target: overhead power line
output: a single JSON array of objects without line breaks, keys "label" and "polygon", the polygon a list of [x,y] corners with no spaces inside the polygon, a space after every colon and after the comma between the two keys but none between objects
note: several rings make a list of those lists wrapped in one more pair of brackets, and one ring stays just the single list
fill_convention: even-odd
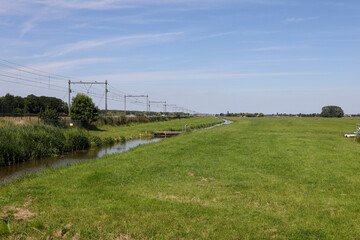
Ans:
[{"label": "overhead power line", "polygon": [[[148,95],[129,95],[113,86],[112,84],[106,82],[94,82],[78,80],[71,77],[58,74],[54,74],[46,71],[37,69],[23,65],[4,59],[0,59],[0,81],[25,86],[50,90],[67,94],[74,93],[79,93],[86,94],[95,98],[99,98],[101,103],[105,96],[105,115],[107,112],[107,104],[108,100],[123,103],[124,105],[124,111],[126,115],[126,104],[129,103],[135,105],[142,106],[146,104],[146,110],[149,114],[151,105],[157,106],[162,105],[165,114],[167,111],[167,107],[172,106],[173,111],[181,110],[185,113],[195,114],[196,112],[189,109],[172,104],[167,104],[166,101],[149,101]],[[79,89],[74,86],[72,89],[66,87],[67,82],[72,82],[69,84],[78,84],[83,86],[83,89]],[[95,86],[99,84],[105,84],[105,93],[100,94],[99,91],[103,91]],[[127,98],[131,98],[132,100],[127,102]],[[141,99],[146,98],[146,103]],[[53,81],[57,81],[54,85]],[[68,100],[70,105],[70,97]]]}]

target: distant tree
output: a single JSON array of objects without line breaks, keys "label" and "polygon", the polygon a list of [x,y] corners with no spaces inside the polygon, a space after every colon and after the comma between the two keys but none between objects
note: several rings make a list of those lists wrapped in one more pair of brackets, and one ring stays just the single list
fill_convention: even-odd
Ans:
[{"label": "distant tree", "polygon": [[264,115],[261,111],[258,115],[258,117],[264,117]]},{"label": "distant tree", "polygon": [[329,117],[336,118],[334,117],[340,118],[344,116],[344,113],[340,106],[325,106],[322,108],[321,117]]},{"label": "distant tree", "polygon": [[22,116],[24,114],[24,110],[20,108],[15,108],[13,112],[12,113],[13,115],[18,116]]},{"label": "distant tree", "polygon": [[25,99],[26,109],[29,113],[36,114],[40,113],[41,109],[43,109],[43,106],[42,106],[40,101],[38,97],[32,94],[29,94]]},{"label": "distant tree", "polygon": [[12,95],[8,93],[3,97],[2,98],[3,109],[5,113],[12,113],[14,109],[14,98],[16,98]]},{"label": "distant tree", "polygon": [[79,120],[90,125],[92,122],[97,120],[98,116],[98,111],[99,111],[98,107],[96,107],[91,98],[83,94],[77,94],[72,100],[72,104],[70,109],[71,117],[71,118],[75,120]]}]

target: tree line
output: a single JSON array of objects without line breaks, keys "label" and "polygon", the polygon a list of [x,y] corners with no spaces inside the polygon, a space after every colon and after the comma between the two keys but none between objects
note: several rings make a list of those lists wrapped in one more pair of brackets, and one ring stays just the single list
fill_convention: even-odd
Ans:
[{"label": "tree line", "polygon": [[[341,107],[337,106],[331,106],[324,106],[321,113],[314,113],[306,114],[302,113],[296,114],[279,113],[273,114],[267,114],[266,116],[271,117],[315,117],[336,118],[340,118],[344,117],[344,112]],[[227,114],[221,113],[220,116],[233,117],[264,117],[265,115],[262,113],[231,113],[227,112]]]},{"label": "tree line", "polygon": [[0,111],[1,115],[11,115],[15,116],[28,115],[37,115],[47,109],[51,109],[56,110],[57,113],[61,114],[68,113],[68,105],[63,100],[54,97],[40,96],[39,97],[32,94],[28,95],[27,97],[15,96],[8,93],[4,96],[0,97]]}]

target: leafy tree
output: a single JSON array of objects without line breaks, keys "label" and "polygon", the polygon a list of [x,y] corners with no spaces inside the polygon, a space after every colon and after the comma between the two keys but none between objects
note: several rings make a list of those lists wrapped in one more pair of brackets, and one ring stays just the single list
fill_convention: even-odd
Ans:
[{"label": "leafy tree", "polygon": [[25,98],[26,108],[29,113],[38,114],[43,107],[38,97],[32,94],[30,95],[29,95]]},{"label": "leafy tree", "polygon": [[70,109],[71,117],[71,118],[75,120],[79,120],[90,125],[92,122],[97,120],[98,116],[98,111],[99,111],[98,107],[96,107],[91,98],[83,94],[77,94],[72,100],[72,105]]},{"label": "leafy tree", "polygon": [[55,120],[53,121],[58,122],[60,120],[60,116],[56,109],[51,109],[47,108],[45,111],[41,111],[39,115],[40,119],[45,120]]},{"label": "leafy tree", "polygon": [[12,113],[14,108],[14,96],[8,93],[3,97],[2,98],[3,109],[5,113]]},{"label": "leafy tree", "polygon": [[0,109],[1,113],[8,114],[21,115],[25,113],[37,114],[44,110],[48,108],[51,109],[55,109],[59,113],[68,112],[68,108],[66,103],[60,99],[53,97],[48,97],[44,96],[38,97],[32,94],[24,98],[19,96],[14,96],[8,93],[4,96],[0,98]]},{"label": "leafy tree", "polygon": [[340,118],[344,116],[344,113],[340,106],[325,106],[322,108],[321,117],[335,117]]},{"label": "leafy tree", "polygon": [[20,116],[24,114],[24,110],[20,108],[15,108],[13,112],[13,115],[18,116]]}]

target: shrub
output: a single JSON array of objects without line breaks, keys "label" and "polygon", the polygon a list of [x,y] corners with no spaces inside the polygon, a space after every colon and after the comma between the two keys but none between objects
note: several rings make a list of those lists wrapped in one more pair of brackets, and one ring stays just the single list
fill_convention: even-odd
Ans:
[{"label": "shrub", "polygon": [[104,139],[104,143],[108,145],[111,145],[115,143],[115,139],[111,137],[107,137]]},{"label": "shrub", "polygon": [[103,143],[102,139],[100,137],[96,136],[92,136],[91,139],[91,144],[92,146],[96,146],[98,147],[102,145]]}]

